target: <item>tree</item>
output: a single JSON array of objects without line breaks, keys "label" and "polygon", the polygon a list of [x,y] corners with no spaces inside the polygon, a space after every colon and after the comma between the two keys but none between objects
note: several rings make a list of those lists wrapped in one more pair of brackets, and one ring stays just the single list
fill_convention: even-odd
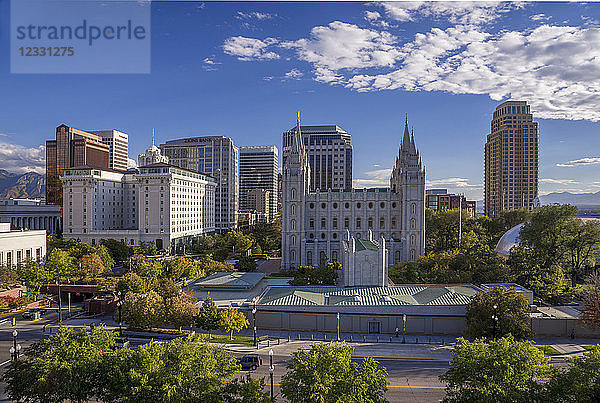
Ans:
[{"label": "tree", "polygon": [[454,210],[443,210],[437,211],[429,209],[426,209],[426,226],[427,230],[426,235],[426,252],[437,251],[445,251],[453,248],[458,245],[458,234],[459,212]]},{"label": "tree", "polygon": [[340,263],[336,261],[337,262],[322,262],[318,267],[308,266],[302,266],[295,270],[289,270],[286,274],[294,277],[294,279],[289,282],[292,285],[335,285],[337,279],[342,268]]},{"label": "tree", "polygon": [[[56,279],[56,278],[50,270],[50,266],[47,267],[33,260],[27,260],[21,264],[17,265],[16,272],[18,279],[24,283],[28,287],[28,291],[38,294],[42,286],[46,284],[51,280]],[[15,274],[14,273],[13,269],[8,269],[7,272]]]},{"label": "tree", "polygon": [[472,342],[460,338],[452,353],[453,357],[448,371],[440,376],[441,380],[447,383],[445,402],[525,402],[540,401],[540,397],[543,387],[540,381],[551,373],[551,366],[541,350],[531,341],[515,341],[512,335],[495,340],[487,341],[483,339],[479,339]]},{"label": "tree", "polygon": [[281,232],[281,222],[279,218],[275,222],[271,223],[258,223],[253,229],[251,234],[254,238],[257,244],[264,253],[280,248]]},{"label": "tree", "polygon": [[131,269],[135,272],[142,277],[153,279],[157,279],[161,277],[165,274],[163,265],[160,261],[147,259],[145,256],[137,254],[131,257]]},{"label": "tree", "polygon": [[580,357],[575,357],[570,360],[570,365],[557,369],[545,386],[545,393],[542,400],[546,401],[559,403],[576,402],[596,402],[600,401],[600,346],[595,346],[592,350],[584,354]]},{"label": "tree", "polygon": [[566,241],[567,257],[570,268],[571,284],[575,288],[578,279],[585,274],[583,269],[594,267],[595,261],[595,257],[599,255],[600,251],[600,223],[596,221],[588,221],[584,222],[578,218],[570,222],[569,228],[568,240]]},{"label": "tree", "polygon": [[255,259],[251,257],[242,256],[239,260],[235,267],[238,271],[247,272],[252,272],[256,270],[257,265]]},{"label": "tree", "polygon": [[108,271],[104,265],[103,261],[97,254],[93,253],[84,255],[79,259],[78,264],[79,268],[77,272],[78,275],[81,279],[86,278],[95,278],[104,275],[108,274]]},{"label": "tree", "polygon": [[220,314],[213,300],[209,296],[203,303],[201,307],[199,315],[196,322],[197,326],[209,332],[213,330],[219,329],[220,325]]},{"label": "tree", "polygon": [[115,290],[123,296],[130,292],[138,294],[139,293],[145,293],[148,289],[148,285],[146,281],[134,272],[128,272],[122,277],[118,281],[116,285]]},{"label": "tree", "polygon": [[118,241],[113,239],[104,239],[100,241],[101,245],[105,246],[108,250],[112,258],[116,262],[125,262],[131,255],[131,250],[130,246],[123,242]]},{"label": "tree", "polygon": [[[518,339],[526,338],[531,336],[532,332],[529,326],[529,314],[530,310],[528,300],[522,295],[516,292],[515,287],[507,288],[502,286],[498,286],[487,292],[482,292],[475,295],[466,307],[466,311],[467,331],[470,337],[501,337],[510,334]],[[497,316],[498,320],[493,319],[493,316]]]},{"label": "tree", "polygon": [[56,248],[48,255],[46,263],[47,268],[50,270],[50,275],[52,279],[56,279],[59,274],[60,274],[61,279],[70,278],[74,277],[76,272],[75,263],[75,259],[66,252],[60,249]]},{"label": "tree", "polygon": [[251,378],[249,372],[245,378],[242,377],[238,380],[237,378],[232,381],[225,384],[222,390],[222,397],[225,402],[254,403],[271,403],[275,401],[270,398],[269,393],[263,391],[265,387],[265,383],[264,378],[256,379]]},{"label": "tree", "polygon": [[141,329],[151,328],[163,324],[164,314],[164,302],[161,296],[155,291],[151,290],[144,294],[127,293],[123,301],[122,310],[122,319],[131,327]]},{"label": "tree", "polygon": [[115,333],[108,331],[101,327],[97,327],[88,332],[84,330],[76,331],[70,328],[60,328],[58,332],[45,339],[35,343],[25,351],[25,359],[13,363],[3,376],[3,380],[7,383],[6,392],[10,399],[16,401],[88,401],[99,394],[99,389],[98,381],[104,378],[109,371],[102,364],[103,353],[110,353],[115,345]]},{"label": "tree", "polygon": [[589,277],[588,282],[589,286],[587,290],[584,294],[583,301],[584,307],[581,318],[585,325],[591,328],[600,328],[600,276],[596,273]]},{"label": "tree", "polygon": [[378,368],[378,363],[371,358],[364,359],[360,365],[351,361],[352,348],[344,343],[319,343],[312,345],[309,350],[301,349],[293,353],[291,361],[287,366],[288,371],[283,377],[281,383],[281,390],[284,397],[292,403],[315,402],[327,403],[332,402],[386,402],[384,394],[387,389],[387,370]]},{"label": "tree", "polygon": [[167,266],[170,277],[177,280],[185,275],[190,272],[193,265],[193,263],[190,259],[183,257],[176,257],[176,258],[168,262]]},{"label": "tree", "polygon": [[248,327],[249,324],[245,316],[242,312],[237,309],[230,307],[220,310],[219,328],[230,334],[230,340],[234,339],[233,338],[233,331],[239,332],[241,330]]},{"label": "tree", "polygon": [[108,271],[112,271],[113,267],[115,266],[115,262],[110,253],[107,247],[101,244],[99,244],[91,248],[91,253],[98,255],[101,259],[104,265]]}]

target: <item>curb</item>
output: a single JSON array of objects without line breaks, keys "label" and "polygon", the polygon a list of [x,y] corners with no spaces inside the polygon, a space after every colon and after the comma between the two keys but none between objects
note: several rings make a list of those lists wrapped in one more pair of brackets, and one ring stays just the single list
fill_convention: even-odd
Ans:
[{"label": "curb", "polygon": [[422,357],[400,356],[391,356],[369,355],[353,355],[350,357],[355,359],[360,358],[372,358],[376,359],[399,360],[412,360],[435,361],[441,361],[446,362],[449,360],[443,360],[430,357]]}]

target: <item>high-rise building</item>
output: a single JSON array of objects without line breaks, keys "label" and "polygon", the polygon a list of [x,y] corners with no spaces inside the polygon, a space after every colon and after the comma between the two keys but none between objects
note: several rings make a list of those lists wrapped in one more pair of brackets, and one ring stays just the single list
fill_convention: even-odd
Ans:
[{"label": "high-rise building", "polygon": [[63,237],[77,239],[93,245],[103,239],[114,239],[131,244],[154,242],[158,249],[165,249],[171,252],[183,250],[184,245],[189,248],[193,242],[194,237],[214,232],[214,190],[216,185],[214,179],[206,175],[161,163],[157,163],[126,172],[90,168],[86,167],[67,169],[61,178],[65,193],[63,209],[64,223]]},{"label": "high-rise building", "polygon": [[270,213],[270,198],[271,192],[267,190],[257,188],[247,192],[247,198],[246,202],[248,208],[245,210],[259,213],[264,219],[262,220],[267,222],[271,220]]},{"label": "high-rise building", "polygon": [[72,167],[85,166],[108,169],[110,160],[110,147],[103,143],[103,136],[73,128],[63,124],[56,128],[56,139],[46,141],[46,204],[57,205],[62,206],[62,188],[60,177],[64,174],[64,170]]},{"label": "high-rise building", "polygon": [[425,197],[426,207],[435,211],[450,210],[458,210],[459,208],[467,212],[468,216],[474,217],[476,213],[476,201],[467,200],[465,196],[463,195],[452,194],[448,193],[447,189],[427,189]]},{"label": "high-rise building", "polygon": [[238,170],[238,149],[234,144],[232,139],[224,136],[205,136],[172,140],[160,145],[163,154],[169,158],[170,164],[186,169],[207,174],[215,178],[217,184],[215,196],[215,207],[216,227],[218,232],[225,232],[237,228],[237,220],[239,193]]},{"label": "high-rise building", "polygon": [[493,118],[491,122],[491,131],[487,138],[485,146],[485,214],[490,217],[497,217],[501,211],[520,208],[533,209],[534,201],[538,194],[538,165],[539,151],[538,144],[539,140],[538,123],[533,121],[533,116],[530,111],[530,106],[524,101],[507,101],[498,106],[493,114]]},{"label": "high-rise building", "polygon": [[268,211],[264,212],[267,214],[268,220],[272,220],[277,215],[278,157],[278,150],[276,146],[241,146],[239,149],[239,170],[240,198],[239,207],[240,211],[249,210],[261,211],[255,207],[253,209],[249,201],[249,193],[257,188],[268,192]]},{"label": "high-rise building", "polygon": [[110,169],[126,171],[128,168],[128,134],[115,130],[95,130],[88,132],[102,136],[102,142],[110,147],[109,164]]},{"label": "high-rise building", "polygon": [[[351,136],[337,125],[312,126],[306,125],[300,127],[303,138],[303,143],[311,170],[311,191],[333,189],[343,189],[348,190],[352,189],[352,153]],[[287,133],[293,134],[297,129],[292,128]]]}]

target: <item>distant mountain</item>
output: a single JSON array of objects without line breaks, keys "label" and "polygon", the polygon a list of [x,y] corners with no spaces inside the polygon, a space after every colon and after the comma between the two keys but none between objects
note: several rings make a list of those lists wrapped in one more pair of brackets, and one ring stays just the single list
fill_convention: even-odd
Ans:
[{"label": "distant mountain", "polygon": [[34,172],[30,172],[22,174],[13,173],[0,169],[0,199],[15,198],[41,198],[45,197],[45,176]]},{"label": "distant mountain", "polygon": [[562,204],[569,204],[577,206],[600,206],[600,192],[594,193],[584,193],[578,194],[567,192],[561,192],[557,193],[552,193],[539,197],[541,205],[553,204],[555,203]]}]

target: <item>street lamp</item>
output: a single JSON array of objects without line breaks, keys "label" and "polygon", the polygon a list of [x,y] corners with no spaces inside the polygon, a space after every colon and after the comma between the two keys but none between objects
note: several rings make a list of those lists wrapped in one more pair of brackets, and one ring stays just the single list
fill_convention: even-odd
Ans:
[{"label": "street lamp", "polygon": [[122,333],[122,308],[123,302],[120,298],[119,301],[117,303],[118,312],[119,330],[119,334],[121,337]]},{"label": "street lamp", "polygon": [[256,318],[256,314],[257,310],[256,307],[256,303],[252,311],[253,317],[253,324],[254,342],[254,346],[257,346],[257,335]]},{"label": "street lamp", "polygon": [[405,341],[406,324],[407,316],[406,314],[403,314],[402,318],[403,322],[403,338],[402,343],[405,343],[406,339]]},{"label": "street lamp", "polygon": [[340,341],[340,313],[338,312],[336,316],[337,316],[337,341]]},{"label": "street lamp", "polygon": [[270,381],[270,396],[272,400],[274,397],[274,384],[273,377],[274,373],[273,358],[273,351],[271,348],[269,351],[270,367],[269,366]]},{"label": "street lamp", "polygon": [[17,343],[17,337],[18,333],[16,329],[12,332],[13,340],[13,345],[10,349],[11,356],[14,361],[18,360],[19,352],[21,349],[21,345]]},{"label": "street lamp", "polygon": [[496,339],[497,325],[499,319],[497,315],[497,305],[495,305],[493,306],[494,312],[492,316],[493,324],[493,338]]}]

